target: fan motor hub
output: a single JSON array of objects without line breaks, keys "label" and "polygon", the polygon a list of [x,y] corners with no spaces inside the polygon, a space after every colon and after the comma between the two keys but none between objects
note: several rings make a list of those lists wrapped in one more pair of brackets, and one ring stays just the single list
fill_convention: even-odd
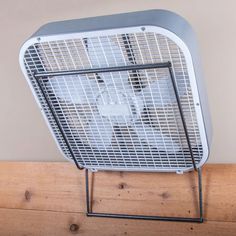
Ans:
[{"label": "fan motor hub", "polygon": [[108,87],[102,91],[101,92],[97,97],[97,104],[99,112],[101,115],[109,119],[112,123],[117,124],[125,124],[134,122],[140,115],[143,109],[143,105],[141,99],[134,95],[133,91],[128,91],[128,92],[111,87]]}]

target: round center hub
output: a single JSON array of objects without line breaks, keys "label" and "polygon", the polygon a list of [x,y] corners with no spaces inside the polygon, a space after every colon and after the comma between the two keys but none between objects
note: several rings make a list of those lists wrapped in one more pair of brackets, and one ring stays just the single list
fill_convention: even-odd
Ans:
[{"label": "round center hub", "polygon": [[125,91],[117,90],[113,87],[109,87],[105,89],[97,96],[97,103],[99,111],[102,116],[106,117],[115,124],[122,124],[131,123],[137,119],[141,112],[143,108],[142,101],[136,97],[132,91],[127,92]]}]

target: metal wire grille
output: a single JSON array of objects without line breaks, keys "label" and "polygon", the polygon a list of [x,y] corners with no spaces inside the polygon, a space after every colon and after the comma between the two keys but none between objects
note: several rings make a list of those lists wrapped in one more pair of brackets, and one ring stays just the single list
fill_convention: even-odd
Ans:
[{"label": "metal wire grille", "polygon": [[[183,128],[168,69],[147,69],[135,71],[87,74],[87,75],[56,76],[41,79],[41,83],[48,98],[63,128],[79,164],[87,168],[106,169],[174,170],[178,170],[192,166],[191,158]],[[27,49],[24,59],[28,75],[39,98],[50,124],[61,147],[65,154],[70,157],[68,150],[54,121],[50,111],[34,79],[34,73],[54,71],[76,70],[97,67],[126,66],[124,65],[155,63],[171,61],[172,65],[195,159],[197,164],[201,159],[203,152],[186,63],[184,56],[180,48],[171,40],[164,36],[153,32],[139,32],[141,33],[120,34],[88,38],[80,38],[37,43]]]}]

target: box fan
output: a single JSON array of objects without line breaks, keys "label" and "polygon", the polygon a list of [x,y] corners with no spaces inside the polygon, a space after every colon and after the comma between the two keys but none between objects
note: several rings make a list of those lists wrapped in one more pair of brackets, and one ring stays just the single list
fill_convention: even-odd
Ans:
[{"label": "box fan", "polygon": [[[146,11],[82,19],[50,23],[42,27],[22,46],[20,54],[20,65],[27,81],[54,137],[65,158],[73,160],[79,169],[85,168],[86,178],[87,215],[92,216],[180,221],[202,222],[201,166],[206,162],[209,152],[211,137],[210,122],[204,89],[195,36],[189,24],[181,17],[171,12],[163,10],[150,10]],[[181,173],[193,170],[198,171],[199,189],[199,218],[170,217],[100,213],[96,213],[91,210],[88,176],[88,171],[131,171],[174,172]]]}]

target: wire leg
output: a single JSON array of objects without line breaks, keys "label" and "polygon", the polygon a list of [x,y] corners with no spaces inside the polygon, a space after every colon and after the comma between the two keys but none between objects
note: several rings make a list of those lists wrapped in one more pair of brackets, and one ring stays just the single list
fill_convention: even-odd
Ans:
[{"label": "wire leg", "polygon": [[91,212],[90,211],[90,201],[89,186],[89,180],[88,169],[86,169],[85,172],[85,180],[86,184],[85,182],[86,186],[86,203],[87,213]]},{"label": "wire leg", "polygon": [[173,217],[159,216],[139,215],[120,214],[106,213],[101,213],[93,212],[90,203],[92,204],[91,202],[89,188],[90,188],[89,181],[89,174],[87,169],[85,170],[85,174],[86,194],[86,203],[87,213],[86,213],[88,217],[101,217],[110,218],[131,219],[152,220],[164,221],[185,222],[191,222],[202,223],[203,221],[203,214],[202,193],[202,175],[201,168],[197,168],[198,176],[198,188],[199,196],[198,194],[199,206],[198,204],[199,210],[199,216],[198,218],[180,217]]},{"label": "wire leg", "polygon": [[203,222],[203,204],[202,189],[202,172],[201,168],[199,168],[197,169],[198,175],[198,185],[199,201],[199,214],[201,222]]}]

